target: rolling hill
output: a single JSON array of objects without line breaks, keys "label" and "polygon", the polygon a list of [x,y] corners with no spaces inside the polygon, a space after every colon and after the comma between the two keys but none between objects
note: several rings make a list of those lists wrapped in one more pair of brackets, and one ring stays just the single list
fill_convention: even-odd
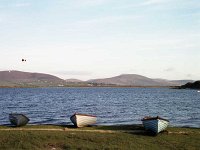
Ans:
[{"label": "rolling hill", "polygon": [[84,81],[77,79],[72,78],[70,79],[69,79],[64,80],[68,83],[80,83],[84,82]]},{"label": "rolling hill", "polygon": [[188,82],[193,81],[191,80],[173,80],[157,79],[153,79],[143,76],[135,74],[124,74],[114,77],[102,79],[95,79],[89,80],[86,82],[95,83],[101,84],[99,83],[106,84],[112,84],[122,86],[179,86]]},{"label": "rolling hill", "polygon": [[44,87],[53,86],[61,86],[66,83],[65,82],[64,80],[52,75],[40,73],[34,73],[18,71],[0,71],[0,86],[16,87],[21,86],[35,87],[40,86]]},{"label": "rolling hill", "polygon": [[189,82],[194,82],[191,80],[172,80],[158,79],[154,79],[139,75],[135,74],[124,74],[117,76],[109,78],[99,79],[93,79],[86,81],[84,81],[76,79],[70,79],[64,80],[55,76],[49,74],[39,73],[34,73],[18,71],[0,71],[0,87],[48,87],[73,86],[71,87],[76,86],[74,87],[81,86],[180,86],[185,84]]}]

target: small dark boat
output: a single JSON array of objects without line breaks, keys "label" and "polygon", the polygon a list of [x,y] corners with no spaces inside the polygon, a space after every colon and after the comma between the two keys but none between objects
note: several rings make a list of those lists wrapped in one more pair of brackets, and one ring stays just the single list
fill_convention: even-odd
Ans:
[{"label": "small dark boat", "polygon": [[12,124],[18,127],[19,126],[23,126],[27,124],[29,122],[29,118],[22,114],[18,114],[14,113],[13,114],[9,114],[9,119],[11,123]]},{"label": "small dark boat", "polygon": [[156,134],[157,134],[162,131],[166,129],[169,124],[169,120],[162,118],[158,116],[156,117],[145,117],[142,119],[143,125],[146,130],[149,130],[155,133]]}]

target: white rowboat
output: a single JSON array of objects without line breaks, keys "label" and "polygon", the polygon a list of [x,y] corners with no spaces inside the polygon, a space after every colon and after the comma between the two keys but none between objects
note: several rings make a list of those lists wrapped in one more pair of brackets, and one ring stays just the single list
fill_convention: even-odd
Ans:
[{"label": "white rowboat", "polygon": [[169,124],[169,120],[161,118],[162,117],[156,116],[158,117],[145,117],[142,119],[143,125],[145,129],[151,131],[156,134],[157,134],[162,131],[166,129]]},{"label": "white rowboat", "polygon": [[97,117],[92,115],[84,114],[75,113],[75,114],[70,117],[70,119],[75,126],[78,127],[83,127],[95,124],[97,119]]}]

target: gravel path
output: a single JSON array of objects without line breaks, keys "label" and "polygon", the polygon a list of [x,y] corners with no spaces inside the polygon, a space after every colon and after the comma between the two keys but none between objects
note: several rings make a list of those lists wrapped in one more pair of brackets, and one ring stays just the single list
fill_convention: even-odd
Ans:
[{"label": "gravel path", "polygon": [[[54,131],[71,132],[89,132],[106,133],[117,133],[121,132],[126,133],[133,133],[138,134],[136,133],[140,134],[145,133],[147,132],[144,130],[100,130],[102,129],[95,130],[79,129],[63,128],[64,129],[48,128],[11,128],[7,129],[0,129],[0,131]],[[181,131],[175,132],[169,131],[164,132],[167,134],[185,134],[185,135],[194,133],[194,132],[189,132]],[[196,134],[200,134],[200,132],[195,132],[195,135]]]}]

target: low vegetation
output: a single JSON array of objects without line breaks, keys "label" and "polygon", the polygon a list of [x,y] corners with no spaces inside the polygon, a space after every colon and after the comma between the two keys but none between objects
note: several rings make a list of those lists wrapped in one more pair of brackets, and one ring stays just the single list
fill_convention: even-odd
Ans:
[{"label": "low vegetation", "polygon": [[77,129],[72,126],[60,126],[44,125],[32,126],[27,126],[18,128],[3,126],[0,127],[0,149],[16,149],[14,150],[31,149],[57,150],[66,149],[111,149],[152,149],[157,150],[164,149],[189,149],[187,150],[198,149],[200,146],[200,129],[194,128],[168,128],[166,132],[161,133],[156,136],[144,131],[143,127],[139,125],[110,126],[100,126],[88,127]]},{"label": "low vegetation", "polygon": [[178,88],[183,89],[200,89],[200,81],[197,81],[193,83],[189,82],[184,85],[183,85]]}]

